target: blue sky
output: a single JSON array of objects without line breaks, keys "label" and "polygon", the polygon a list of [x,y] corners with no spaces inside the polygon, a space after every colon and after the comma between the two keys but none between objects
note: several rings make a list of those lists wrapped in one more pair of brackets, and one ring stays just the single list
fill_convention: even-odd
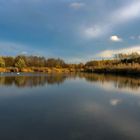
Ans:
[{"label": "blue sky", "polygon": [[74,62],[87,61],[91,59],[98,58],[111,58],[114,54],[124,52],[122,53],[140,52],[140,0],[0,0],[0,55],[10,55],[14,56],[19,54],[34,55],[42,55],[48,58],[49,57],[62,58],[69,62]]}]

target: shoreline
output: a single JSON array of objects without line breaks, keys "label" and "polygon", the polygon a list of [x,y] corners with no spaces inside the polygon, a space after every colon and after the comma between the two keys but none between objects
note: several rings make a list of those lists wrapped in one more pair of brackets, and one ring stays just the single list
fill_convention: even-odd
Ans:
[{"label": "shoreline", "polygon": [[140,76],[140,68],[136,67],[126,67],[128,66],[122,67],[113,67],[109,66],[107,67],[100,67],[88,68],[80,69],[60,68],[56,68],[40,67],[32,67],[24,68],[20,69],[15,67],[1,68],[0,69],[0,73],[21,73],[19,72],[24,73],[51,73],[49,74],[54,73],[58,74],[61,73],[75,73],[79,72],[92,74],[92,73],[94,74],[98,73],[96,74],[106,74],[117,75],[136,76]]},{"label": "shoreline", "polygon": [[18,72],[29,73],[34,73],[38,72],[43,73],[68,73],[75,72],[78,70],[66,68],[55,68],[41,67],[29,67],[20,69],[15,67],[9,67],[7,68],[0,68],[0,73],[9,73],[13,72],[18,73]]},{"label": "shoreline", "polygon": [[140,77],[140,67],[136,67],[130,66],[132,67],[128,66],[119,67],[115,66],[117,67],[112,66],[109,66],[105,67],[101,67],[89,68],[85,68],[84,72],[87,73],[91,73],[106,74],[121,75],[129,75],[133,76],[137,75],[138,76],[139,75]]}]

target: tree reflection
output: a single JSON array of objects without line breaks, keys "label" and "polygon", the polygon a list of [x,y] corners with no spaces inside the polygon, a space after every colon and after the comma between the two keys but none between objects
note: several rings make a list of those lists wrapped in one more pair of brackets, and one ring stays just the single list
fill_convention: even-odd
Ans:
[{"label": "tree reflection", "polygon": [[89,82],[99,82],[103,84],[106,82],[106,83],[109,82],[113,83],[115,88],[120,88],[118,89],[125,88],[131,88],[133,90],[138,90],[136,89],[140,88],[140,77],[136,77],[122,76],[115,75],[99,74],[90,74],[83,73],[79,74],[79,77],[84,78]]},{"label": "tree reflection", "polygon": [[25,87],[30,87],[43,86],[47,84],[48,85],[56,84],[60,84],[64,82],[66,78],[66,76],[62,75],[51,75],[43,76],[45,75],[42,75],[38,76],[1,76],[0,79],[0,85],[3,86],[10,86],[14,85],[20,88]]},{"label": "tree reflection", "polygon": [[62,74],[48,75],[23,75],[25,74],[18,76],[14,76],[6,75],[0,76],[0,85],[3,86],[10,86],[14,85],[20,88],[28,87],[32,87],[43,86],[47,84],[48,85],[52,85],[57,84],[57,85],[61,84],[67,79],[76,79],[77,77],[81,79],[81,80],[84,79],[89,82],[93,83],[98,82],[102,84],[108,83],[112,83],[115,88],[120,88],[118,89],[125,88],[130,88],[133,90],[138,90],[136,89],[140,88],[140,78],[136,77],[132,77],[118,76],[112,75],[98,74],[94,74],[80,73],[76,74],[72,73],[73,74],[66,75]]}]

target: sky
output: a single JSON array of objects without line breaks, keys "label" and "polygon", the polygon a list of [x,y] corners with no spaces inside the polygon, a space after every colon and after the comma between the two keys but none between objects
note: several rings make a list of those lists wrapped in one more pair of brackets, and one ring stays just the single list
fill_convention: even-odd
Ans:
[{"label": "sky", "polygon": [[48,58],[52,57],[65,59],[65,61],[77,63],[78,62],[84,62],[88,61],[92,59],[100,59],[111,58],[117,53],[127,53],[136,52],[140,53],[140,0],[0,0],[0,55],[6,55],[15,56],[20,54],[29,55],[33,55],[44,56]]}]

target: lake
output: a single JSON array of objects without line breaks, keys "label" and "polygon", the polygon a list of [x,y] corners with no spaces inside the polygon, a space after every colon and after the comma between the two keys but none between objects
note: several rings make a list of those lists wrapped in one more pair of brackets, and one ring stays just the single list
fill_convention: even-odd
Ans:
[{"label": "lake", "polygon": [[39,74],[33,74],[27,73],[18,75],[14,73],[8,74],[0,74],[0,140],[140,140],[140,78],[136,77],[131,77],[96,74],[59,74],[55,75]]}]

